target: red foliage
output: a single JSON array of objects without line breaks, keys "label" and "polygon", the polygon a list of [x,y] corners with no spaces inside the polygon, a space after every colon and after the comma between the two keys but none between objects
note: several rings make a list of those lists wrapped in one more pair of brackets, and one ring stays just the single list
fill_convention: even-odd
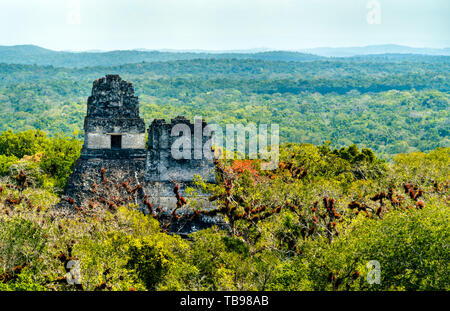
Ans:
[{"label": "red foliage", "polygon": [[252,160],[235,160],[230,168],[232,172],[239,174],[241,174],[247,171],[256,179],[259,177],[258,171],[254,168],[254,161]]},{"label": "red foliage", "polygon": [[360,275],[360,272],[358,271],[353,271],[351,275],[352,279],[356,280]]},{"label": "red foliage", "polygon": [[376,215],[379,216],[380,216],[382,211],[382,207],[381,206],[377,208],[376,211]]},{"label": "red foliage", "polygon": [[107,181],[106,177],[105,176],[106,170],[105,168],[101,168],[101,178],[103,183],[106,183]]},{"label": "red foliage", "polygon": [[302,179],[308,175],[308,171],[305,169],[301,167],[296,167],[293,163],[289,162],[280,162],[279,167],[279,169],[284,170],[288,169],[290,173],[292,178]]},{"label": "red foliage", "polygon": [[88,207],[91,209],[94,209],[95,207],[95,203],[94,202],[90,200],[88,203]]},{"label": "red foliage", "polygon": [[356,209],[355,208],[359,211],[366,211],[366,206],[365,206],[360,203],[356,201],[352,201],[352,202],[348,204],[348,208],[352,209]]},{"label": "red foliage", "polygon": [[5,201],[7,205],[12,206],[19,204],[22,202],[22,197],[17,198],[13,198],[11,195],[7,197]]},{"label": "red foliage", "polygon": [[281,211],[281,206],[277,206],[277,207],[273,209],[273,213],[280,213]]},{"label": "red foliage", "polygon": [[375,195],[375,196],[371,198],[371,200],[376,201],[380,200],[381,201],[385,198],[389,197],[388,196],[385,192],[381,192]]},{"label": "red foliage", "polygon": [[150,214],[153,214],[153,205],[148,201],[148,197],[147,194],[144,198],[144,203],[147,207],[149,211]]},{"label": "red foliage", "polygon": [[178,184],[175,184],[174,189],[173,187],[173,191],[176,195],[179,191],[179,187]]}]

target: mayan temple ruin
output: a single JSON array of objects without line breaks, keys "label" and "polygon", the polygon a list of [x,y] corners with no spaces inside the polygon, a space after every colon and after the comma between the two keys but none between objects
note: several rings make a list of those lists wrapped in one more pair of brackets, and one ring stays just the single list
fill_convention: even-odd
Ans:
[{"label": "mayan temple ruin", "polygon": [[[64,202],[69,201],[70,205],[78,209],[94,209],[100,206],[116,206],[134,204],[145,213],[165,213],[175,208],[178,200],[173,187],[178,184],[180,196],[189,197],[186,191],[195,175],[199,175],[207,182],[215,182],[213,148],[203,148],[213,138],[204,130],[207,125],[205,121],[193,123],[180,115],[169,123],[162,119],[154,119],[148,129],[148,143],[146,143],[146,128],[144,120],[139,116],[139,102],[134,93],[133,85],[116,75],[108,75],[93,82],[92,93],[87,102],[87,113],[84,123],[84,143],[81,154],[67,183]],[[192,156],[175,159],[170,148],[184,134],[184,142],[194,142],[199,137],[194,137],[195,127],[199,127],[202,132],[202,151],[192,147],[189,152]],[[201,151],[201,158],[193,155]],[[202,201],[201,193],[198,202]]]}]

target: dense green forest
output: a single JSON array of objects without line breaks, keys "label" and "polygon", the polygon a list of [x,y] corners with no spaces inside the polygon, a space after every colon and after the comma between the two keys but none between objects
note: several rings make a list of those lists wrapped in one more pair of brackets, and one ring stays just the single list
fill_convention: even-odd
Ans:
[{"label": "dense green forest", "polygon": [[[439,148],[428,153],[419,152],[396,155],[390,163],[380,159],[369,149],[360,150],[354,145],[333,150],[330,145],[290,144],[281,145],[280,164],[275,171],[261,171],[257,160],[220,161],[217,165],[217,184],[207,184],[198,179],[186,206],[200,213],[222,215],[226,228],[213,227],[196,232],[184,238],[167,233],[158,220],[137,210],[134,205],[92,210],[89,206],[67,211],[54,206],[60,199],[55,189],[66,180],[80,151],[80,142],[72,137],[47,137],[44,132],[28,131],[21,133],[4,132],[0,138],[0,290],[438,290],[449,290],[450,236],[449,202],[450,148]],[[218,207],[211,211],[197,209],[195,192],[206,191]],[[67,264],[72,260],[80,262],[80,285],[72,285],[67,282]],[[373,268],[369,263],[374,260],[381,266],[379,282],[369,282]],[[101,187],[110,187],[106,180]]]},{"label": "dense green forest", "polygon": [[[0,290],[450,290],[450,213],[449,209],[450,153],[449,143],[450,57],[415,55],[374,55],[343,58],[326,58],[296,53],[273,52],[252,54],[212,55],[185,54],[138,52],[120,54],[84,53],[70,57],[63,53],[56,55],[44,50],[33,51],[35,59],[28,59],[29,48],[23,54],[0,50],[0,91]],[[152,118],[170,118],[178,115],[201,116],[211,123],[279,123],[281,140],[279,167],[272,171],[261,170],[259,160],[223,160],[216,162],[216,184],[208,184],[196,178],[185,207],[195,210],[195,215],[221,215],[225,225],[198,231],[186,237],[170,234],[156,218],[140,213],[133,204],[93,210],[89,205],[67,210],[56,207],[81,150],[83,121],[93,80],[114,72],[133,84],[140,101],[141,116],[149,123]],[[67,265],[72,259],[80,263],[81,285],[67,283]],[[206,192],[217,208],[210,211],[200,210],[195,200],[198,192]],[[381,265],[380,282],[370,283],[373,259]]]},{"label": "dense green forest", "polygon": [[31,129],[40,129],[52,134],[81,132],[87,99],[93,80],[110,73],[117,73],[134,84],[141,103],[141,114],[148,123],[153,118],[171,118],[177,115],[202,116],[210,123],[278,123],[282,142],[291,142],[320,144],[330,140],[333,147],[347,146],[355,142],[360,148],[372,148],[379,157],[388,159],[397,153],[415,151],[430,151],[437,147],[449,146],[449,77],[450,57],[442,56],[407,55],[374,55],[357,57],[306,61],[272,61],[257,59],[218,58],[148,62],[105,67],[63,68],[33,65],[0,64],[0,131],[8,130],[19,131]]}]

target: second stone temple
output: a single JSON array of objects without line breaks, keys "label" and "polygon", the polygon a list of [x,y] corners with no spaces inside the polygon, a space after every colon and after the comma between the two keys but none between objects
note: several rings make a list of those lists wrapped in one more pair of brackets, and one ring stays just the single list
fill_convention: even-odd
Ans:
[{"label": "second stone temple", "polygon": [[[207,130],[207,123],[201,120],[195,124],[180,115],[169,123],[162,119],[154,119],[148,129],[148,142],[146,142],[146,124],[139,114],[139,100],[135,95],[133,85],[116,75],[108,75],[93,82],[92,95],[87,100],[87,113],[84,123],[84,143],[81,154],[67,183],[65,194],[78,208],[87,207],[97,202],[112,200],[97,194],[102,184],[110,190],[109,196],[117,199],[117,204],[133,202],[145,209],[144,201],[158,207],[162,211],[173,208],[177,201],[173,191],[174,185],[179,185],[181,195],[187,196],[185,189],[190,186],[193,178],[197,175],[207,182],[215,182],[214,161],[211,132]],[[181,157],[174,155],[174,144],[177,140],[182,142],[176,151],[189,156]],[[193,155],[198,153],[195,142],[201,146],[201,157]],[[131,184],[138,185],[140,191],[130,191]],[[201,130],[201,136],[193,136],[196,131]],[[191,146],[190,150],[177,150]]]}]

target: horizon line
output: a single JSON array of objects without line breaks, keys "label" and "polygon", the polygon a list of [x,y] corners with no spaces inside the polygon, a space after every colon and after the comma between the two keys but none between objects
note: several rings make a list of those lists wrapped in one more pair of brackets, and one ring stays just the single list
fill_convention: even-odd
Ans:
[{"label": "horizon line", "polygon": [[0,44],[0,47],[9,47],[32,46],[55,52],[80,53],[104,53],[122,51],[133,51],[150,52],[154,51],[163,52],[176,52],[199,53],[243,53],[253,51],[253,53],[270,52],[300,52],[311,51],[319,49],[344,49],[361,48],[380,47],[387,46],[404,48],[415,49],[444,50],[450,49],[450,46],[441,48],[423,46],[419,47],[392,43],[376,44],[356,46],[323,46],[293,49],[286,49],[263,47],[245,48],[223,49],[225,50],[217,49],[187,48],[146,48],[142,47],[138,48],[118,49],[105,50],[101,49],[72,50],[70,49],[52,49],[36,44],[29,43],[31,44],[20,44],[6,45]]}]

